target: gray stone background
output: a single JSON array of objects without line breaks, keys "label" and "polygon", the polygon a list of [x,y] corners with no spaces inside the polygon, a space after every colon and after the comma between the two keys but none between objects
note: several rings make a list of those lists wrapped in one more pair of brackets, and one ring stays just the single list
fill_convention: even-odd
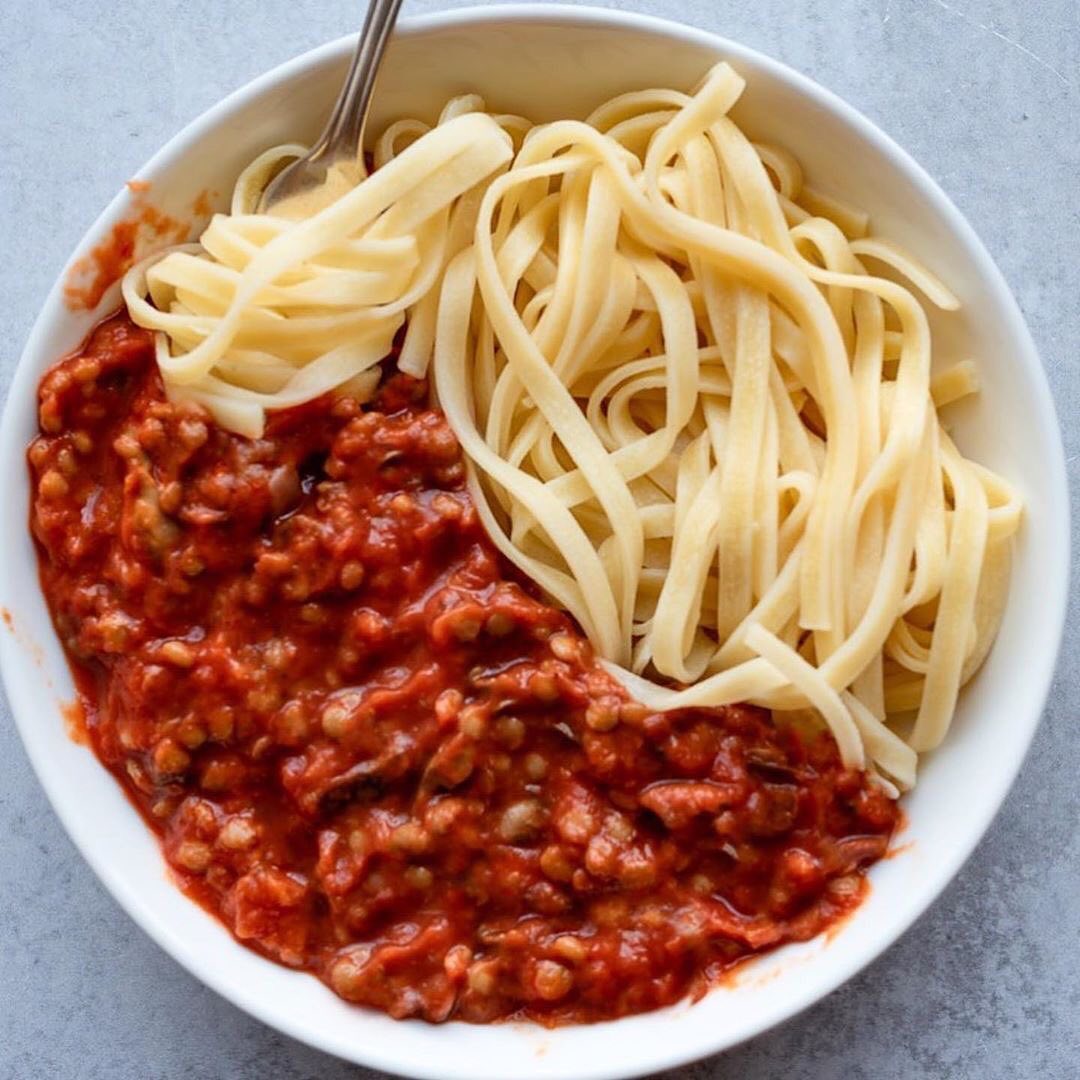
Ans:
[{"label": "gray stone background", "polygon": [[[1062,417],[1074,500],[1080,483],[1080,0],[636,0],[626,5],[721,32],[784,60],[845,97],[911,151],[959,204],[1003,268],[1038,341]],[[1068,633],[1050,703],[1018,784],[974,857],[929,913],[885,956],[813,1010],[730,1053],[670,1075],[665,1080],[792,1080],[1080,1077],[1080,799],[1077,721],[1080,590],[1074,581]],[[1,0],[0,29],[0,368],[4,389],[44,295],[87,225],[135,169],[174,132],[228,92],[269,67],[359,25],[361,0]],[[4,703],[0,705],[0,1076],[6,1080],[337,1080],[374,1078],[262,1026],[199,984],[140,932],[102,888],[66,838],[33,777]],[[455,6],[451,0],[412,0],[405,12]]]}]

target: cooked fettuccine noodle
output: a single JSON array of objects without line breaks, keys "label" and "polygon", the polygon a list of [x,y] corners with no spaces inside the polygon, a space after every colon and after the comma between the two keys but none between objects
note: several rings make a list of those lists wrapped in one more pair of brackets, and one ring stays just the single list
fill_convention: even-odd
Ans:
[{"label": "cooked fettuccine noodle", "polygon": [[720,63],[693,94],[659,89],[627,94],[601,105],[588,119],[533,126],[518,117],[488,115],[478,97],[455,98],[433,128],[409,119],[390,126],[374,147],[375,168],[273,216],[253,212],[264,183],[299,147],[278,147],[252,164],[237,184],[231,215],[217,215],[197,245],[148,260],[128,273],[123,291],[134,321],[159,331],[159,364],[171,393],[200,401],[235,432],[258,436],[266,414],[330,391],[371,392],[398,330],[405,329],[398,365],[413,376],[433,375],[435,393],[469,460],[471,492],[491,538],[506,556],[576,618],[613,674],[643,703],[656,710],[748,702],[827,724],[847,765],[872,769],[895,793],[914,784],[917,753],[937,746],[948,729],[960,688],[987,655],[1007,592],[1010,540],[1020,521],[1021,501],[1004,480],[962,457],[937,411],[978,389],[975,365],[965,358],[934,375],[926,303],[948,312],[959,306],[946,286],[889,240],[869,236],[867,217],[806,186],[798,163],[780,148],[751,142],[729,115],[744,81]]}]

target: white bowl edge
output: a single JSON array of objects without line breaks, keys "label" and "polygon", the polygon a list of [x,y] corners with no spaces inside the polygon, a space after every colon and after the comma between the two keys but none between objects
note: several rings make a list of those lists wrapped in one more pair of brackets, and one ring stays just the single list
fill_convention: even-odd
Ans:
[{"label": "white bowl edge", "polygon": [[[407,39],[473,25],[545,23],[578,31],[598,28],[651,35],[728,58],[778,81],[782,94],[793,90],[878,152],[948,228],[962,256],[972,262],[981,286],[1000,309],[1030,403],[1043,474],[1018,564],[1037,563],[1042,584],[1038,623],[1003,630],[1028,656],[1011,733],[1004,728],[995,767],[980,779],[977,790],[941,795],[941,810],[961,814],[965,827],[949,848],[926,858],[927,838],[916,835],[913,849],[874,868],[870,899],[836,938],[782,951],[754,965],[735,989],[713,992],[701,1003],[608,1024],[546,1031],[524,1025],[431,1027],[413,1022],[404,1025],[342,1004],[312,978],[275,968],[233,942],[220,926],[179,894],[166,879],[157,848],[112,780],[84,749],[59,743],[42,725],[64,731],[56,700],[70,693],[58,648],[34,582],[19,576],[15,567],[31,568],[34,554],[26,528],[28,488],[25,467],[8,474],[8,490],[0,504],[0,551],[7,575],[0,585],[0,603],[14,615],[14,633],[0,632],[0,669],[27,752],[53,806],[81,852],[123,907],[166,951],[219,993],[267,1023],[324,1050],[371,1067],[437,1080],[558,1077],[597,1080],[655,1072],[731,1046],[788,1018],[834,989],[887,948],[932,902],[975,848],[1016,776],[1048,692],[1065,617],[1069,551],[1069,518],[1064,456],[1050,392],[1028,330],[1002,276],[962,215],[920,167],[881,131],[840,99],[777,62],[713,34],[647,16],[590,8],[527,4],[462,9],[402,21],[401,32]],[[12,381],[0,431],[0,461],[20,462],[28,439],[26,409],[44,365],[74,343],[92,320],[74,317],[63,308],[63,274],[42,308]],[[350,36],[317,48],[252,81],[192,122],[153,157],[139,175],[153,176],[186,148],[260,96],[326,64],[344,62],[353,40]],[[75,251],[82,255],[130,206],[131,194],[123,191],[102,214]],[[927,764],[925,781],[960,752],[973,762],[969,724]],[[993,705],[980,677],[970,691],[980,707]],[[55,690],[36,675],[38,662],[59,682]],[[102,821],[115,831],[119,846],[101,838]],[[98,799],[97,810],[83,805],[84,789]],[[910,889],[895,889],[907,864]]]}]

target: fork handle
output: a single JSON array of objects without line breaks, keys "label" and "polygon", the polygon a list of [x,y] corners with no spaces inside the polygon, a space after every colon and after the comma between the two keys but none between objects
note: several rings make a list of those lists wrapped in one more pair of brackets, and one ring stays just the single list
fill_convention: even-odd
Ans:
[{"label": "fork handle", "polygon": [[403,0],[370,0],[364,24],[344,84],[324,130],[308,154],[308,161],[319,161],[328,165],[343,157],[355,158],[361,150],[366,116],[383,54]]}]

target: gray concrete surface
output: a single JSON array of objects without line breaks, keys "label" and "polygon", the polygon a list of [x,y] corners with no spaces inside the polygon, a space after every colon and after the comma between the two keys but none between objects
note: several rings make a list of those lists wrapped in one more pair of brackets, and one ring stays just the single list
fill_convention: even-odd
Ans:
[{"label": "gray concrete surface", "polygon": [[[968,215],[1009,278],[1041,349],[1064,424],[1074,501],[1080,493],[1080,9],[1076,0],[636,0],[627,5],[714,29],[784,59],[850,100],[915,154]],[[816,1008],[748,1045],[677,1074],[684,1080],[753,1080],[1070,1078],[1080,1076],[1080,757],[1077,734],[1080,588],[1073,582],[1070,628],[1049,707],[1019,782],[977,853],[932,910],[884,957]],[[85,227],[133,170],[176,130],[238,84],[298,52],[354,28],[362,3],[356,0],[3,0],[0,65],[0,360],[4,388],[44,294]],[[144,936],[104,891],[62,831],[33,777],[4,704],[0,718],[0,1076],[6,1080],[337,1080],[371,1076],[274,1033],[201,986]],[[413,0],[413,13],[449,5],[447,0]]]}]

